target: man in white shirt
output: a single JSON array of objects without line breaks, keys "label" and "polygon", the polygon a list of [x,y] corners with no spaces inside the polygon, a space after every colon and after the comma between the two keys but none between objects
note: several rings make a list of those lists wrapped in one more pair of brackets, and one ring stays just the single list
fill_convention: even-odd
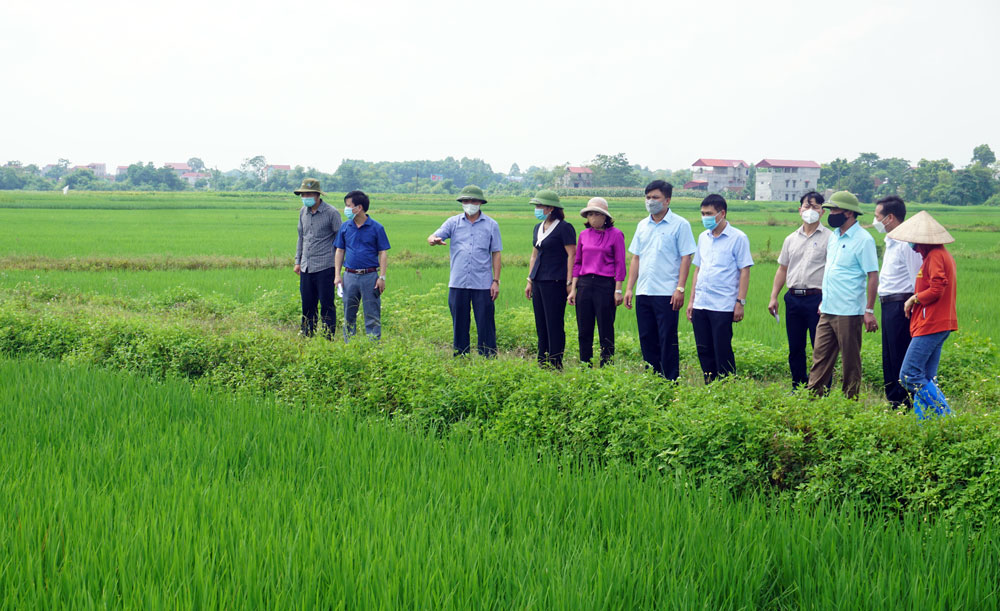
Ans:
[{"label": "man in white shirt", "polygon": [[[911,339],[909,319],[904,314],[904,303],[913,295],[916,276],[922,264],[922,257],[912,249],[910,244],[886,237],[884,239],[885,246],[878,290],[881,312],[883,375],[885,396],[894,408],[911,405],[909,394],[900,384],[899,377],[901,366]],[[875,210],[873,227],[881,233],[887,233],[900,225],[906,217],[906,208],[902,199],[894,195],[878,200]]]}]

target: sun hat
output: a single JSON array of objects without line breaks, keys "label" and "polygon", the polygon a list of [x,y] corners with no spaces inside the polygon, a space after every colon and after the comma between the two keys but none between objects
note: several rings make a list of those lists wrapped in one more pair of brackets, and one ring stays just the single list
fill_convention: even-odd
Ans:
[{"label": "sun hat", "polygon": [[483,203],[487,202],[484,196],[482,189],[474,185],[466,185],[461,191],[456,201],[462,202],[466,200],[477,200]]},{"label": "sun hat", "polygon": [[323,196],[327,194],[320,189],[320,181],[314,178],[305,178],[299,188],[292,192],[296,195],[300,195],[304,192],[316,192]]},{"label": "sun hat", "polygon": [[859,201],[855,195],[846,190],[834,193],[822,206],[827,209],[836,208],[852,211],[859,215],[863,214]]},{"label": "sun hat", "polygon": [[582,217],[586,218],[586,215],[590,212],[596,212],[604,214],[610,220],[613,222],[613,216],[609,213],[607,201],[604,198],[596,197],[589,200],[586,207],[582,209],[580,213]]},{"label": "sun hat", "polygon": [[948,231],[926,211],[921,211],[904,221],[886,236],[896,240],[916,244],[947,244],[955,241]]},{"label": "sun hat", "polygon": [[530,199],[530,204],[546,206],[557,208],[563,208],[558,195],[553,190],[541,190],[536,193],[534,197]]}]

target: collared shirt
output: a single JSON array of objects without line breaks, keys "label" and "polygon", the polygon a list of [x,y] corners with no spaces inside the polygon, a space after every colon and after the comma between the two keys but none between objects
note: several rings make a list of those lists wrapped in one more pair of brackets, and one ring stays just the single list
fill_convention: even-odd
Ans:
[{"label": "collared shirt", "polygon": [[882,265],[879,276],[878,296],[909,293],[914,293],[915,280],[923,261],[921,255],[910,248],[910,244],[884,236],[885,247]]},{"label": "collared shirt", "polygon": [[777,260],[778,264],[787,267],[786,284],[789,288],[802,289],[821,289],[826,260],[828,243],[831,231],[822,225],[818,225],[812,235],[807,235],[802,225],[798,229],[785,238]]},{"label": "collared shirt", "polygon": [[867,273],[878,271],[877,253],[874,240],[871,235],[855,222],[843,235],[840,229],[832,231],[828,242],[826,266],[822,287],[823,295],[820,311],[828,315],[849,316],[863,315],[866,303]]},{"label": "collared shirt", "polygon": [[434,234],[445,240],[450,239],[450,275],[449,288],[490,289],[492,282],[492,253],[502,251],[500,231],[496,221],[482,213],[474,222],[470,222],[465,214],[462,213],[447,219]]},{"label": "collared shirt", "polygon": [[540,281],[566,281],[568,273],[568,262],[569,256],[566,250],[566,246],[575,246],[576,240],[576,234],[572,224],[562,220],[554,227],[550,227],[550,233],[544,237],[539,244],[538,237],[542,227],[542,222],[534,226],[532,243],[537,253],[533,269],[529,270],[529,279]]},{"label": "collared shirt", "polygon": [[709,230],[703,231],[699,236],[693,264],[699,268],[693,304],[693,308],[713,311],[730,312],[734,309],[738,297],[740,270],[754,265],[747,235],[728,222],[718,237]]},{"label": "collared shirt", "polygon": [[639,269],[636,287],[636,295],[663,296],[672,296],[679,284],[681,260],[683,256],[694,254],[696,249],[690,222],[669,210],[658,224],[649,216],[639,222],[628,249],[630,253],[639,257]]},{"label": "collared shirt", "polygon": [[295,258],[296,264],[301,266],[301,272],[313,273],[325,270],[334,266],[334,240],[342,224],[340,213],[326,202],[320,201],[315,213],[305,206],[301,207],[298,228],[298,239]]},{"label": "collared shirt", "polygon": [[390,245],[384,227],[369,216],[360,227],[352,220],[343,223],[335,239],[334,247],[345,251],[344,266],[353,269],[365,269],[379,266],[378,252],[390,250]]},{"label": "collared shirt", "polygon": [[626,274],[624,235],[622,231],[614,227],[601,230],[586,228],[580,233],[578,242],[572,276],[577,277],[590,274],[612,277],[617,281],[624,281]]}]

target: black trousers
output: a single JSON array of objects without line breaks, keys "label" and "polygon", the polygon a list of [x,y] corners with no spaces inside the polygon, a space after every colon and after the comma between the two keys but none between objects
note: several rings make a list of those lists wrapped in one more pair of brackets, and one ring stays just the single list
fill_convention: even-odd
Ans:
[{"label": "black trousers", "polygon": [[325,270],[310,273],[304,272],[300,273],[300,291],[302,306],[301,333],[306,336],[313,336],[317,325],[317,301],[321,306],[321,313],[325,336],[332,339],[336,326],[336,311],[334,277],[334,271],[332,267]]},{"label": "black trousers", "polygon": [[911,340],[909,319],[904,316],[904,301],[881,303],[882,353],[883,376],[885,396],[893,406],[911,406],[910,395],[899,382],[901,367]]},{"label": "black trousers", "polygon": [[564,320],[567,301],[567,286],[564,280],[548,281],[542,281],[534,280],[532,284],[532,302],[536,328],[539,364],[552,366],[558,369],[562,368],[566,339]]},{"label": "black trousers", "polygon": [[494,302],[490,297],[490,289],[477,289],[449,288],[449,307],[453,320],[453,343],[454,355],[468,354],[470,350],[470,306],[475,318],[478,338],[477,347],[480,354],[486,356],[495,356],[497,351]]},{"label": "black trousers", "polygon": [[635,298],[637,323],[641,350],[644,361],[655,371],[670,381],[679,378],[679,346],[677,337],[678,319],[679,312],[672,309],[670,296],[656,296],[640,295]]},{"label": "black trousers", "polygon": [[615,278],[593,274],[586,274],[577,278],[576,312],[579,342],[580,362],[590,364],[593,357],[593,344],[595,321],[597,326],[600,348],[600,365],[603,366],[611,361],[615,350],[614,329],[616,310],[614,300]]},{"label": "black trousers", "polygon": [[784,294],[786,331],[789,349],[788,360],[792,378],[793,386],[808,385],[809,369],[806,349],[808,340],[810,346],[814,346],[817,326],[819,319],[818,307],[822,299],[822,295],[795,296],[789,291]]},{"label": "black trousers", "polygon": [[706,384],[711,382],[718,378],[735,372],[735,359],[732,347],[732,338],[733,312],[693,309],[692,320],[697,353]]}]

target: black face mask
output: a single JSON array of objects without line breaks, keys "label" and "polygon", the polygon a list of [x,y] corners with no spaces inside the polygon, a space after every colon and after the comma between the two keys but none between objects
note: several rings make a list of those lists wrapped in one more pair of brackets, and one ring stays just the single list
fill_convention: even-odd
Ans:
[{"label": "black face mask", "polygon": [[829,225],[833,228],[839,228],[846,222],[847,218],[846,213],[840,213],[830,214],[828,217],[828,221]]}]

